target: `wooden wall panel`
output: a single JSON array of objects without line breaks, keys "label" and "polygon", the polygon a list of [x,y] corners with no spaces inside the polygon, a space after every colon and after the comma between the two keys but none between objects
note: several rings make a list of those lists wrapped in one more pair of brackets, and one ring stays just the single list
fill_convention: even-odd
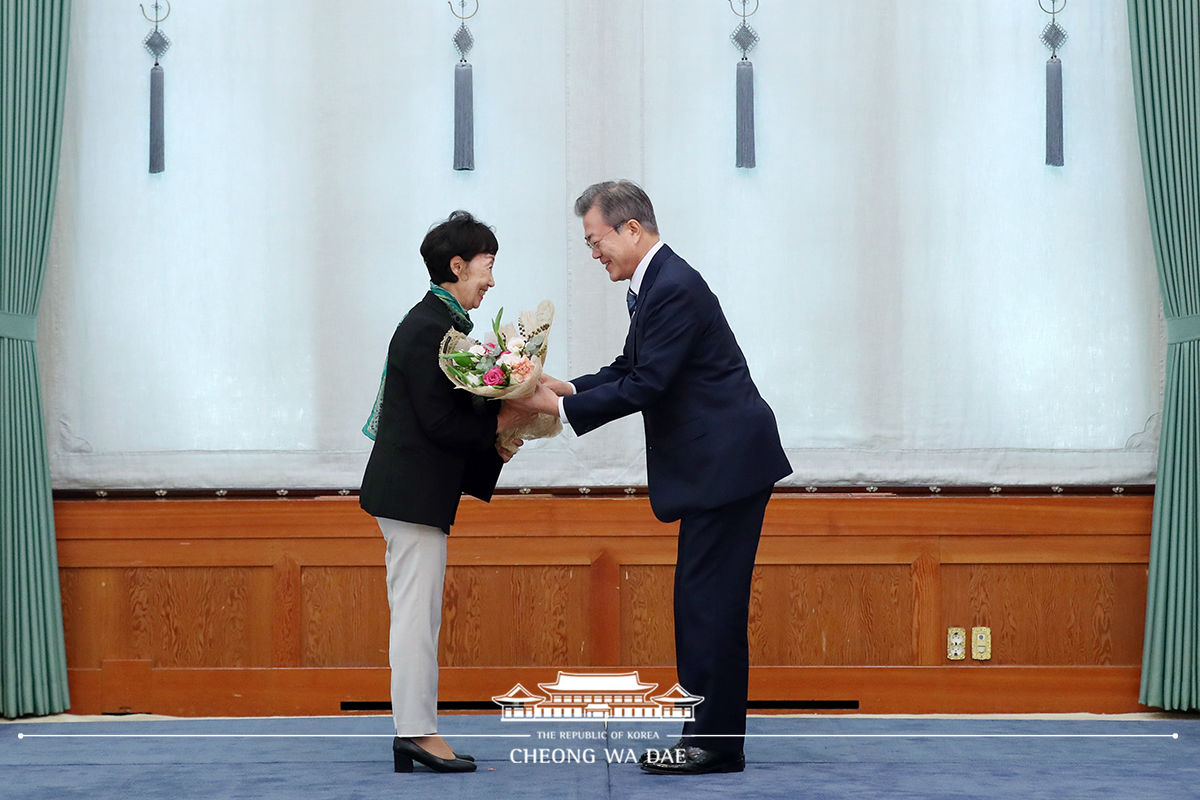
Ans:
[{"label": "wooden wall panel", "polygon": [[1141,665],[1147,572],[1144,565],[987,564],[983,565],[953,565],[942,568],[944,624],[970,628],[978,625],[992,628],[992,662],[996,664],[1083,665]]},{"label": "wooden wall panel", "polygon": [[810,666],[865,665],[898,666],[918,663],[913,638],[913,589],[908,565],[796,565],[756,567],[752,589],[749,632],[752,665],[799,665]]},{"label": "wooden wall panel", "polygon": [[304,667],[342,667],[387,666],[389,618],[385,566],[374,567],[304,567],[301,573],[301,662]]},{"label": "wooden wall panel", "polygon": [[270,615],[261,612],[271,607],[273,588],[271,570],[259,568],[169,568],[139,567],[65,570],[61,579],[69,666],[99,666],[102,660],[133,660],[148,659],[161,666],[250,667],[271,665]]},{"label": "wooden wall panel", "polygon": [[[816,494],[777,496],[769,506],[751,592],[751,699],[769,702],[850,701],[862,712],[1136,711],[1152,497],[901,497]],[[341,701],[387,700],[387,613],[381,535],[352,497],[276,500],[62,501],[55,510],[73,710],[79,713],[134,710],[181,714],[339,714]],[[655,521],[645,498],[502,497],[487,505],[466,499],[449,545],[440,657],[443,700],[485,702],[519,682],[552,680],[557,669],[638,669],[657,682],[673,681],[672,586],[677,527]],[[949,662],[945,652],[946,626],[990,625],[994,634],[992,662]]]},{"label": "wooden wall panel", "polygon": [[[752,665],[903,665],[916,663],[912,626],[913,592],[908,566],[798,565],[759,565],[752,581],[748,634]],[[621,608],[622,664],[668,667],[674,662],[673,575],[673,566],[626,566],[621,570],[624,577]],[[836,615],[837,625],[827,624]]]},{"label": "wooden wall panel", "polygon": [[123,659],[133,658],[130,642],[131,624],[127,618],[118,619],[118,609],[112,597],[122,594],[117,591],[117,580],[123,570],[111,568],[68,568],[60,564],[60,590],[62,595],[65,644],[68,668],[98,668],[104,658]]},{"label": "wooden wall panel", "polygon": [[447,568],[439,660],[445,666],[497,666],[518,664],[575,666],[585,664],[589,608],[586,570],[573,567],[514,566],[508,567],[477,567],[455,566]]},{"label": "wooden wall panel", "polygon": [[674,664],[673,584],[674,567],[657,565],[628,565],[620,567],[621,581],[620,621],[621,663],[637,666],[668,666]]},{"label": "wooden wall panel", "polygon": [[260,611],[270,607],[272,588],[270,569],[261,568],[193,568],[141,568],[128,571],[133,641],[136,654],[163,666],[253,667],[270,665],[270,617]]}]

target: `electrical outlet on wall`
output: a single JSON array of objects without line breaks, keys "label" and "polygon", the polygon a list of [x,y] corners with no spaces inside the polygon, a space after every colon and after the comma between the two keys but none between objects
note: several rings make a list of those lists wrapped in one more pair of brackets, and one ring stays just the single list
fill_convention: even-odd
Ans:
[{"label": "electrical outlet on wall", "polygon": [[967,643],[966,629],[961,627],[949,627],[947,635],[947,656],[948,660],[964,660],[966,656]]}]

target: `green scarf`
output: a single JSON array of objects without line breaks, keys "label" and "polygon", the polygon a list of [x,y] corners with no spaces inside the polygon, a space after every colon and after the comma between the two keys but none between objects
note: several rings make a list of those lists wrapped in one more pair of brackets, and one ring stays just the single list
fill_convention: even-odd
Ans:
[{"label": "green scarf", "polygon": [[[452,326],[457,330],[465,335],[469,335],[474,326],[467,313],[452,293],[431,282],[429,290],[446,305],[452,318]],[[363,434],[373,441],[376,439],[387,371],[387,365],[385,360],[385,366],[381,377],[376,399],[369,418],[362,428]]]},{"label": "green scarf", "polygon": [[430,291],[445,303],[452,317],[452,324],[454,328],[465,335],[469,335],[474,326],[467,313],[462,307],[453,294],[438,285],[430,282]]}]

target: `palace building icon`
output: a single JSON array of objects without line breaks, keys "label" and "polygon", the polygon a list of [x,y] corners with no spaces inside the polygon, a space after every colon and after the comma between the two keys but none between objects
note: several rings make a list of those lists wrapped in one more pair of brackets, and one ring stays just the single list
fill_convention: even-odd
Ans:
[{"label": "palace building icon", "polygon": [[559,671],[555,682],[537,684],[546,696],[532,693],[518,682],[507,694],[491,698],[502,708],[501,715],[503,720],[536,720],[669,719],[692,720],[695,708],[705,698],[690,694],[677,683],[664,694],[650,696],[659,684],[642,682],[637,671],[625,673],[572,673]]}]

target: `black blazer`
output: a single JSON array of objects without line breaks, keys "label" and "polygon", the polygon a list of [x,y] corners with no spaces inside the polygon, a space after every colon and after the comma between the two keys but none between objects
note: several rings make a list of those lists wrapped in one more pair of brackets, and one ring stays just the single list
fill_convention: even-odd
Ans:
[{"label": "black blazer", "polygon": [[758,392],[743,355],[717,299],[699,273],[665,245],[653,257],[644,276],[622,354],[608,368],[573,380],[577,394],[564,398],[564,409],[575,433],[581,435],[612,420],[639,411],[643,413],[650,501],[655,515],[665,523],[741,499],[769,487],[791,473],[772,410]]},{"label": "black blazer", "polygon": [[373,516],[433,526],[449,533],[462,493],[490,502],[503,463],[494,446],[500,402],[486,401],[454,387],[437,364],[439,343],[451,326],[451,316],[445,304],[430,291],[402,320],[391,339],[377,437],[361,483],[360,506]]}]

